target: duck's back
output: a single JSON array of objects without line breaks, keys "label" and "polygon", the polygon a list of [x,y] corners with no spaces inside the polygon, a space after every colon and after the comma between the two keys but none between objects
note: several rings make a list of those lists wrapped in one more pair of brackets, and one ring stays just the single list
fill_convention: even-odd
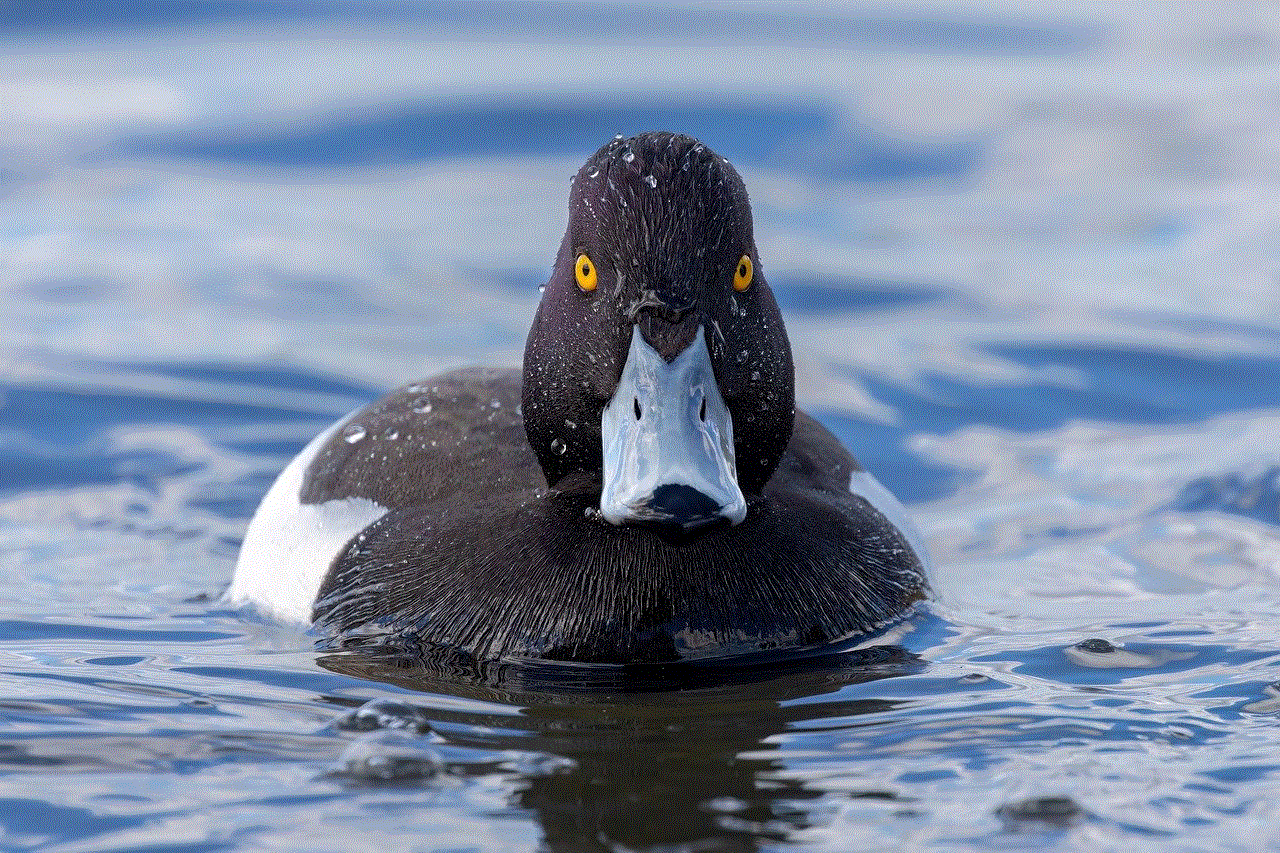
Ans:
[{"label": "duck's back", "polygon": [[471,368],[453,371],[405,386],[354,414],[309,462],[299,496],[304,505],[351,498],[366,498],[389,510],[435,503],[459,505],[482,502],[504,493],[530,494],[546,483],[527,442],[522,418],[520,372],[512,369]]}]

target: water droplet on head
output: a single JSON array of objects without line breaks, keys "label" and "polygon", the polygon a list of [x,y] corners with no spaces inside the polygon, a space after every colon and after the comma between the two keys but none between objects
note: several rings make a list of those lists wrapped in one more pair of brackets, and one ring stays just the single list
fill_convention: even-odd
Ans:
[{"label": "water droplet on head", "polygon": [[651,175],[645,175],[645,182],[652,188],[656,188],[657,184],[657,180],[655,176]]},{"label": "water droplet on head", "polygon": [[343,438],[347,443],[352,444],[358,443],[366,437],[367,431],[363,425],[358,423],[354,423],[345,427],[342,432]]},{"label": "water droplet on head", "polygon": [[559,438],[552,439],[550,446],[552,452],[559,456],[564,455],[567,451],[567,444]]},{"label": "water droplet on head", "polygon": [[413,411],[420,414],[426,414],[431,412],[433,408],[433,404],[427,398],[419,398],[413,403],[412,408]]},{"label": "water droplet on head", "polygon": [[590,178],[596,178],[600,175],[599,169],[597,169],[592,171],[589,175]]},{"label": "water droplet on head", "polygon": [[633,162],[635,159],[635,154],[629,148],[623,151],[622,157],[623,161],[629,163]]},{"label": "water droplet on head", "polygon": [[398,439],[399,435],[398,429],[394,427],[388,427],[383,434],[384,438],[388,440],[394,440]]}]

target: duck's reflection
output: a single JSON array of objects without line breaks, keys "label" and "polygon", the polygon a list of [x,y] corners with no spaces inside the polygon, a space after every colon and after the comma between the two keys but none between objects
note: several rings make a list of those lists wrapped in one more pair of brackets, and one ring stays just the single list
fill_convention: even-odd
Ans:
[{"label": "duck's reflection", "polygon": [[[676,849],[751,852],[812,824],[806,801],[818,796],[780,773],[782,762],[770,758],[775,738],[805,720],[859,715],[891,709],[896,703],[860,695],[853,685],[919,671],[924,663],[900,646],[882,646],[799,663],[734,669],[651,667],[639,672],[588,668],[538,668],[500,666],[464,675],[457,663],[412,663],[350,652],[324,656],[319,663],[335,672],[421,691],[421,708],[433,728],[454,744],[485,749],[535,751],[572,759],[572,768],[560,772],[525,775],[515,805],[532,811],[544,831],[546,849],[554,851]],[[472,700],[475,711],[433,697]],[[508,713],[485,712],[480,702],[505,705]]]}]

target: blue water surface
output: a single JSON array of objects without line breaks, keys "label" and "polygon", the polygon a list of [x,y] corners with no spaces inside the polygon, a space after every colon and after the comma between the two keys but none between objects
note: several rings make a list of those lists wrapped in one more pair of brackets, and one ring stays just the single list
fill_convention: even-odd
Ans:
[{"label": "blue water surface", "polygon": [[[703,4],[146,2],[0,5],[0,849],[65,851],[360,850],[486,851],[1273,850],[1280,818],[1280,228],[1275,97],[1280,37],[1267,7],[1129,6]],[[611,135],[657,129],[691,132],[736,162],[751,191],[762,263],[783,307],[796,356],[799,396],[913,512],[932,550],[938,599],[874,647],[810,662],[685,673],[418,666],[316,649],[314,635],[221,602],[249,515],[287,459],[334,419],[408,380],[461,364],[515,364],[563,228],[569,174]]]}]

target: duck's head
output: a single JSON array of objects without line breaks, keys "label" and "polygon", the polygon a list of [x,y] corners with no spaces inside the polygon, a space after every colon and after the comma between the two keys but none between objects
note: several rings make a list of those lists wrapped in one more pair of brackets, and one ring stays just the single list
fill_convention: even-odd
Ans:
[{"label": "duck's head", "polygon": [[764,278],[753,237],[751,212],[745,185],[730,163],[690,136],[648,132],[628,139],[616,138],[596,152],[572,179],[568,226],[531,329],[524,357],[523,410],[527,436],[551,487],[575,491],[600,485],[600,515],[611,524],[645,524],[682,532],[745,519],[748,502],[773,474],[790,438],[794,414],[793,368],[789,345],[777,304]]}]

